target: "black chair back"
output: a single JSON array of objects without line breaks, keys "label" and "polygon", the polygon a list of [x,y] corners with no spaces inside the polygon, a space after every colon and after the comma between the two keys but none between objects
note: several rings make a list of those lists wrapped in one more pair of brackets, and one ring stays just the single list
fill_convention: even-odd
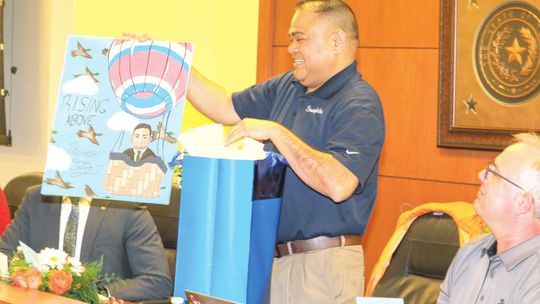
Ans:
[{"label": "black chair back", "polygon": [[459,238],[457,226],[452,218],[442,213],[428,213],[417,218],[411,225],[393,255],[386,271],[374,290],[373,297],[392,297],[403,298],[406,304],[420,303],[425,304],[436,303],[440,290],[440,286],[453,259],[459,248]]},{"label": "black chair back", "polygon": [[164,205],[148,204],[147,208],[154,220],[163,243],[171,271],[171,275],[174,281],[176,261],[176,254],[177,242],[180,201],[180,189],[178,186],[174,185],[172,189],[170,201],[169,205]]},{"label": "black chair back", "polygon": [[16,212],[24,197],[26,190],[30,187],[36,185],[41,184],[43,179],[43,172],[30,172],[15,177],[8,182],[4,189],[4,191],[8,204],[10,210],[11,218],[14,218]]}]

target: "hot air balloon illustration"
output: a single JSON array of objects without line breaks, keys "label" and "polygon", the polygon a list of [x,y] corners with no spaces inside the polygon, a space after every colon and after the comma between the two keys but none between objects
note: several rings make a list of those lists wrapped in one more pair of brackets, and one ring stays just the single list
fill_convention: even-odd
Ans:
[{"label": "hot air balloon illustration", "polygon": [[109,75],[113,90],[123,110],[139,118],[149,118],[161,115],[177,105],[185,95],[189,73],[189,67],[186,62],[186,57],[191,56],[192,46],[188,43],[168,43],[151,41],[147,42],[140,42],[133,40],[114,40],[109,50]]},{"label": "hot air balloon illustration", "polygon": [[[149,133],[152,141],[157,141],[158,148],[155,154],[140,160],[134,156],[133,150],[129,153],[120,152],[124,135],[124,130],[119,136],[110,154],[110,159],[104,182],[104,186],[107,191],[113,194],[151,198],[159,197],[161,185],[161,180],[167,169],[163,161],[164,143],[177,141],[167,131],[167,124],[170,112],[173,108],[184,101],[186,94],[193,48],[192,43],[182,43],[149,41],[141,42],[134,40],[117,39],[112,41],[107,53],[109,76],[112,89],[122,111],[138,119],[161,119],[155,127],[150,127]],[[134,144],[135,128],[131,137]]]}]

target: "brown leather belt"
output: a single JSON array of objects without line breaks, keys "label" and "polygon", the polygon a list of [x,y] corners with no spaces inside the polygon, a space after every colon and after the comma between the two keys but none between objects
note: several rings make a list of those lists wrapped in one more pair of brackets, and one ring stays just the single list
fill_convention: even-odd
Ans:
[{"label": "brown leather belt", "polygon": [[356,245],[361,245],[361,236],[355,235],[342,235],[344,236],[331,237],[321,236],[306,240],[302,240],[292,241],[284,243],[280,243],[276,245],[276,251],[275,256],[278,257],[284,256],[311,251],[318,250],[335,247],[351,246]]}]

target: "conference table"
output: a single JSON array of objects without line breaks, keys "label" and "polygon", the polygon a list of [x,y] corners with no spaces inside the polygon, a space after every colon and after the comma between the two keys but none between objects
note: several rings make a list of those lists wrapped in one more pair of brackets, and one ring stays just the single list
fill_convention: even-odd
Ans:
[{"label": "conference table", "polygon": [[6,282],[0,281],[0,304],[12,304],[27,303],[56,304],[80,304],[85,302],[79,301],[56,295],[46,292],[13,286]]},{"label": "conference table", "polygon": [[[14,286],[4,281],[0,281],[0,304],[26,304],[30,303],[51,304],[80,304],[85,302],[79,301],[37,290],[28,289]],[[125,304],[133,304],[133,303],[124,301]]]}]

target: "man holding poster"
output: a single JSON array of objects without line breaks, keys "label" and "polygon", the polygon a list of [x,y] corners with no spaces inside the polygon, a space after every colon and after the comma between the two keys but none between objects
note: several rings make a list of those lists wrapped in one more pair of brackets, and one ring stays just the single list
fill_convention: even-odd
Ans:
[{"label": "man holding poster", "polygon": [[379,160],[384,138],[384,118],[378,95],[356,70],[356,60],[358,40],[358,29],[354,14],[348,5],[339,0],[309,0],[298,2],[289,30],[291,41],[288,50],[294,61],[293,70],[237,93],[230,94],[192,69],[188,90],[188,98],[196,108],[217,122],[234,125],[227,136],[227,145],[245,136],[266,142],[266,148],[281,153],[290,164],[286,172],[277,247],[279,257],[274,260],[271,290],[271,303],[349,303],[362,294],[364,279],[363,251],[360,241],[373,207],[376,195]]}]

